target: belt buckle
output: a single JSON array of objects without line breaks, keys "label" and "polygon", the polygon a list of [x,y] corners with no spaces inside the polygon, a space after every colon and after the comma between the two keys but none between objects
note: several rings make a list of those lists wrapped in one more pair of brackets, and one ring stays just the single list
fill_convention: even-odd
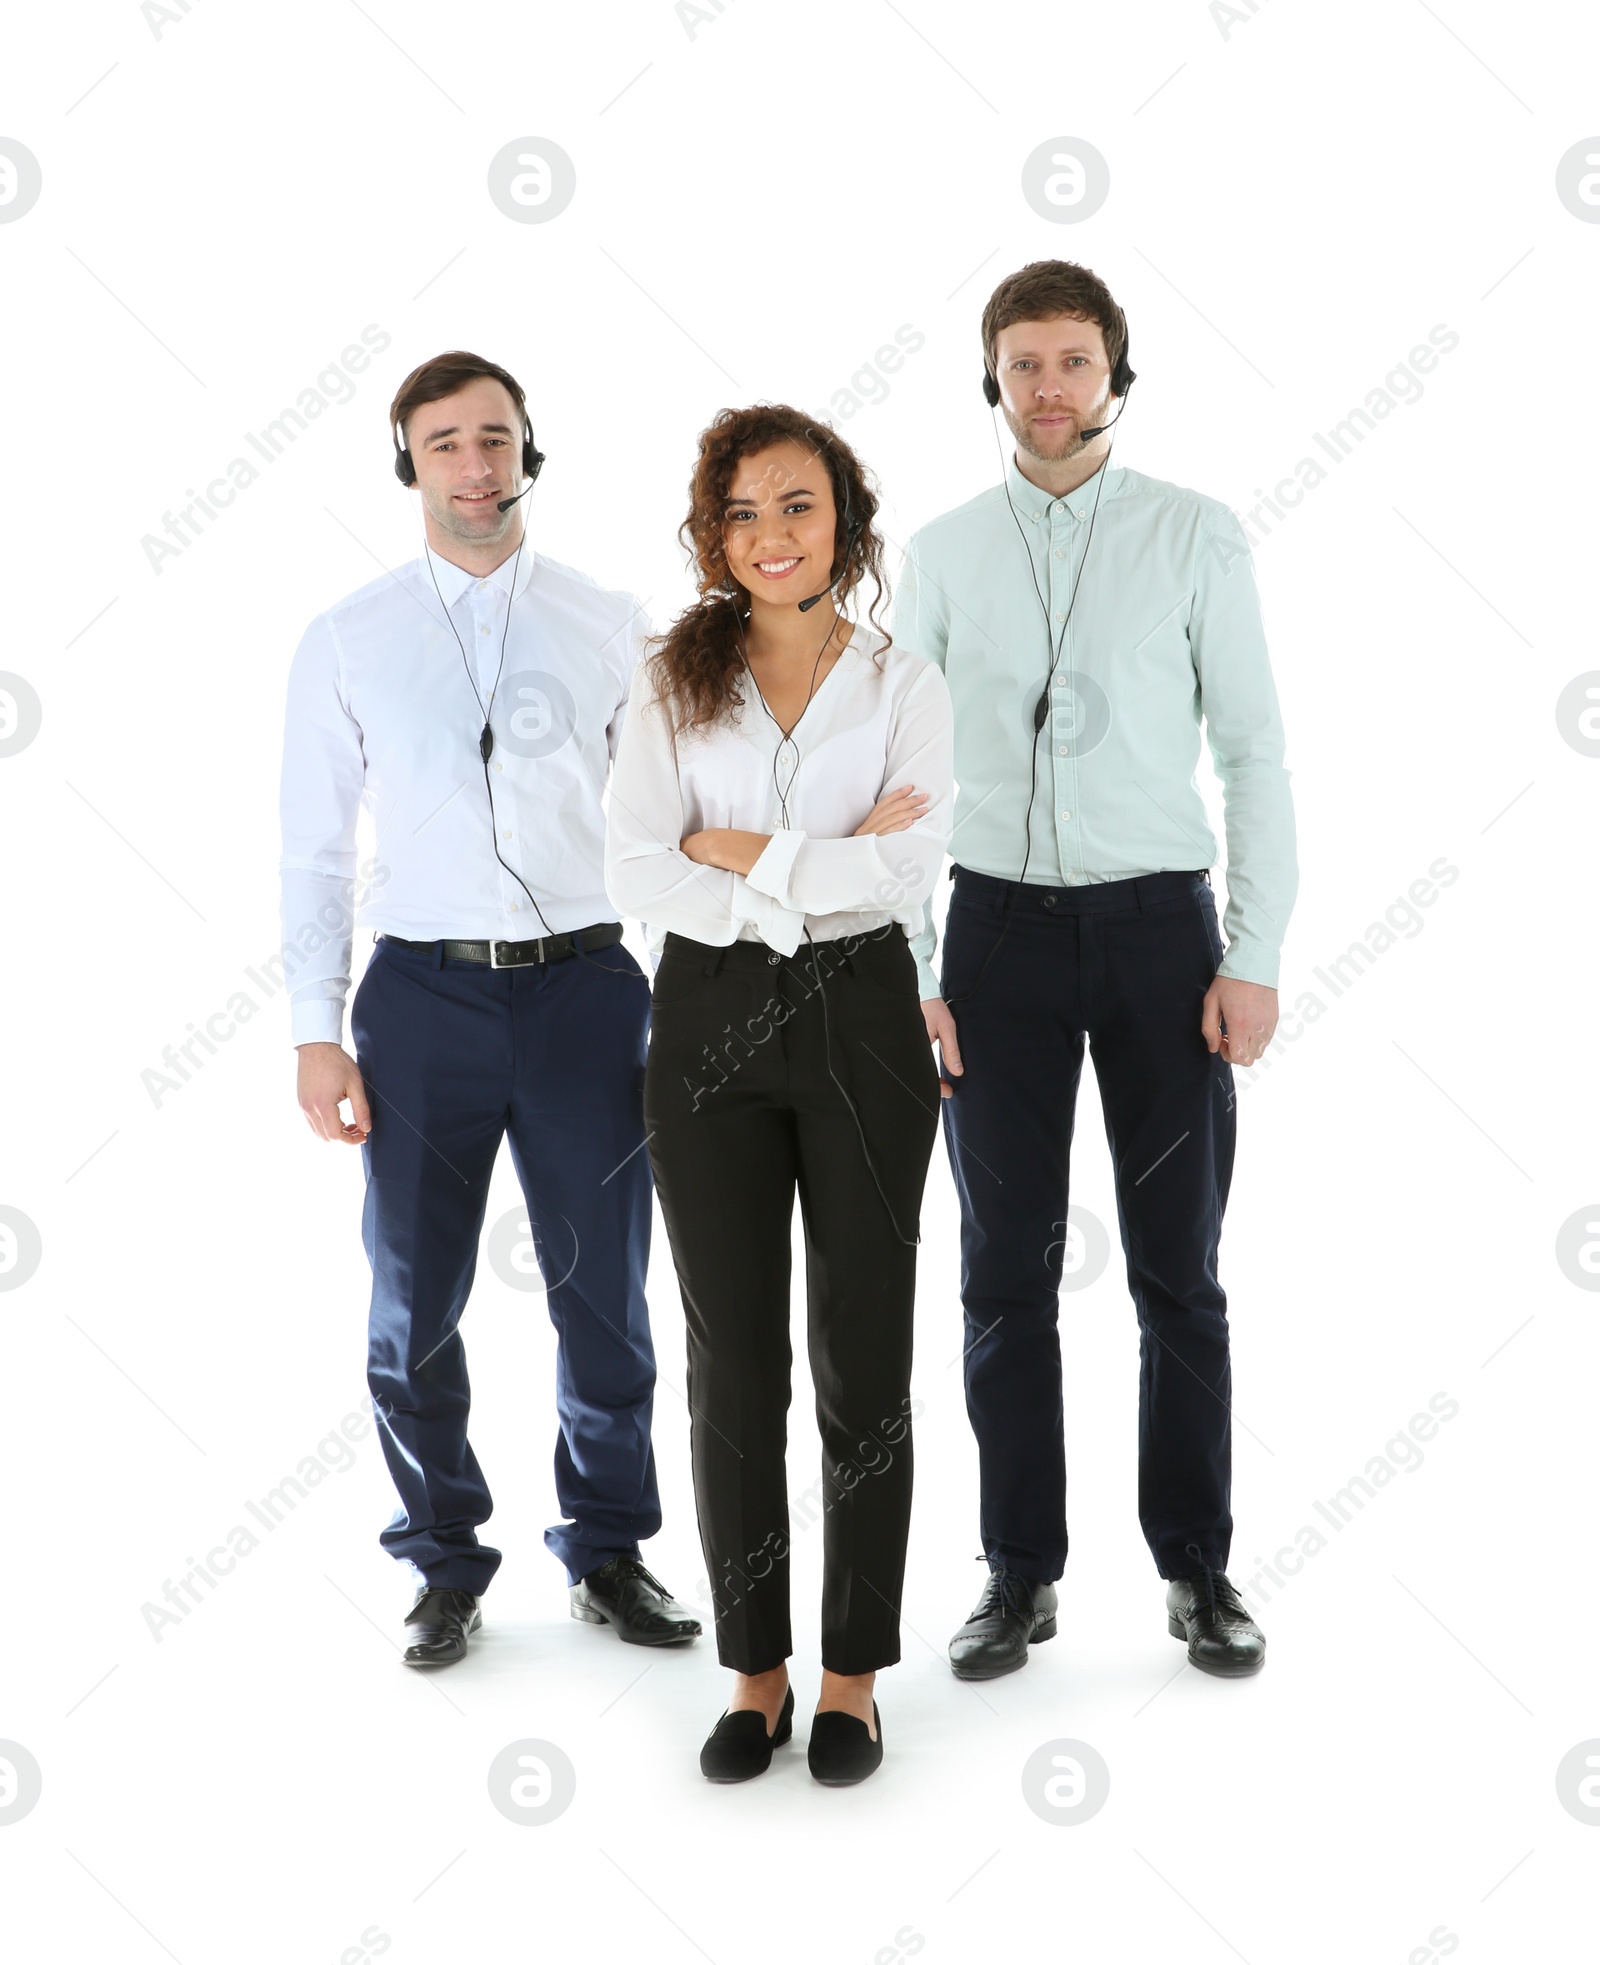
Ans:
[{"label": "belt buckle", "polygon": [[[496,952],[497,944],[494,938],[490,938],[488,943],[489,953],[489,966],[493,969],[505,967],[534,966],[533,962],[525,961],[500,962],[496,960]],[[537,951],[536,962],[541,965],[546,961],[544,938],[534,938],[534,945]]]}]

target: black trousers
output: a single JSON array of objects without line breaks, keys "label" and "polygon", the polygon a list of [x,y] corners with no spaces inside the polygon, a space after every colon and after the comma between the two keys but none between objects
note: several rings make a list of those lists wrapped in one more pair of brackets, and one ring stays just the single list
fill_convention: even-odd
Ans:
[{"label": "black trousers", "polygon": [[721,1663],[748,1674],[775,1668],[792,1651],[788,1563],[791,1529],[784,1464],[790,1387],[791,1218],[798,1192],[805,1235],[809,1349],[822,1451],[821,1481],[800,1501],[801,1533],[820,1520],[823,1537],[822,1665],[843,1675],[870,1672],[899,1660],[899,1613],[912,1492],[911,1375],[916,1236],[924,1183],[938,1122],[938,1079],[918,1004],[914,963],[903,931],[894,924],[874,937],[847,937],[783,958],[756,941],[718,948],[668,934],[655,982],[644,1100],[650,1156],[686,1311],[693,1479]]},{"label": "black trousers", "polygon": [[[1067,888],[1009,883],[957,867],[945,934],[942,986],[956,1021],[964,1069],[944,1107],[947,1144],[961,1202],[966,1401],[980,1452],[982,1545],[988,1560],[1040,1581],[1061,1576],[1067,1551],[1062,1375],[1058,1323],[1075,1103],[1086,1036],[1092,1054],[1114,1170],[1119,1224],[1140,1336],[1139,1519],[1161,1575],[1170,1579],[1226,1567],[1232,1528],[1229,1336],[1216,1255],[1236,1144],[1232,1068],[1200,1036],[1201,1002],[1224,956],[1209,881],[1202,873],[1165,873]],[[980,984],[1012,892],[1018,892],[1003,940]]]}]

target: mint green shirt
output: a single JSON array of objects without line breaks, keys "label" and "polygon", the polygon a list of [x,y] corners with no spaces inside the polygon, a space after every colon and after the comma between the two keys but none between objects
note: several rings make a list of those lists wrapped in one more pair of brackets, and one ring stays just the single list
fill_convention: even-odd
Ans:
[{"label": "mint green shirt", "polygon": [[[1298,886],[1294,822],[1281,724],[1248,546],[1231,510],[1202,494],[1110,464],[1065,497],[1052,498],[1021,475],[1012,460],[1006,470],[1016,521],[998,485],[919,529],[909,543],[892,613],[894,638],[944,669],[954,706],[957,797],[950,853],[959,866],[1011,881],[1022,873],[1033,746],[1039,746],[1026,880],[1055,886],[1110,881],[1159,871],[1210,868],[1219,852],[1195,779],[1203,722],[1222,790],[1228,855],[1223,975],[1276,987],[1281,946]],[[931,902],[914,943],[922,996],[937,996]],[[1048,676],[1051,709],[1035,740],[1032,715]],[[1104,480],[1086,568],[1083,564],[1097,485]],[[1084,568],[1070,622],[1064,621],[1080,566]],[[1050,647],[1064,631],[1058,660],[1050,664]],[[1040,592],[1051,614],[1048,644]],[[1024,541],[1041,591],[1029,577]]]}]

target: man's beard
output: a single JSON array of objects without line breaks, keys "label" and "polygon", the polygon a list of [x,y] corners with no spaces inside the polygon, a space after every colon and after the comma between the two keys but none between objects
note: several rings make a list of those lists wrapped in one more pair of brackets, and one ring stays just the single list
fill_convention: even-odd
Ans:
[{"label": "man's beard", "polygon": [[465,543],[494,543],[506,534],[512,522],[512,513],[499,513],[495,498],[484,499],[477,509],[496,521],[491,525],[474,524],[464,510],[457,508],[453,498],[447,497],[442,502],[442,510],[429,505],[430,517],[452,538]]},{"label": "man's beard", "polygon": [[[1075,417],[1074,422],[1062,426],[1054,432],[1035,437],[1029,419],[1014,417],[1008,410],[1006,420],[1019,447],[1028,455],[1042,462],[1050,463],[1063,462],[1081,453],[1088,445],[1079,433],[1083,427],[1095,428],[1093,420],[1086,422],[1076,418],[1076,412],[1062,412]],[[1054,448],[1040,448],[1041,442],[1053,444]]]}]

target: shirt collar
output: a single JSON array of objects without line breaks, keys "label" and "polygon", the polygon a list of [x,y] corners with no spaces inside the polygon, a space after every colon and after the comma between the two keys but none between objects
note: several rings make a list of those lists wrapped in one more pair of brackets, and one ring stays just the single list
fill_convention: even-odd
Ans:
[{"label": "shirt collar", "polygon": [[[536,556],[524,539],[520,555],[515,550],[489,574],[479,576],[446,559],[425,544],[425,553],[432,566],[432,573],[447,609],[453,608],[462,595],[482,582],[503,595],[510,595],[514,565],[516,569],[516,595],[522,593],[531,577]],[[429,570],[425,560],[424,571]]]},{"label": "shirt collar", "polygon": [[1053,506],[1058,504],[1071,510],[1076,518],[1086,521],[1094,511],[1097,489],[1105,479],[1099,494],[1102,503],[1118,494],[1125,471],[1107,462],[1080,486],[1056,499],[1026,478],[1017,466],[1014,451],[1006,466],[1006,483],[1012,503],[1018,513],[1035,521],[1047,518]]}]

